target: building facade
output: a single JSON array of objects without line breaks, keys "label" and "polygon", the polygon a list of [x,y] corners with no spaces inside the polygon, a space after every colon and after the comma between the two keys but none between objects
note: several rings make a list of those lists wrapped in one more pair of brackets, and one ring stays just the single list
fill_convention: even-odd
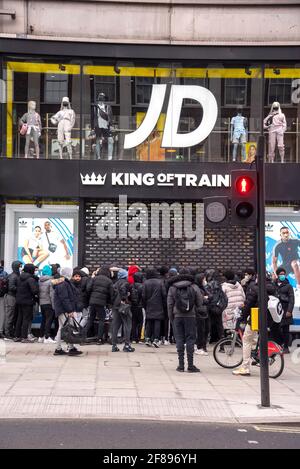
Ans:
[{"label": "building facade", "polygon": [[[262,125],[274,102],[279,102],[286,119],[284,159],[277,144],[273,163],[267,163],[267,201],[269,208],[268,224],[288,221],[297,227],[300,201],[299,185],[300,131],[300,38],[299,5],[297,1],[255,1],[250,5],[244,1],[219,2],[185,1],[43,1],[3,0],[0,12],[1,75],[0,164],[1,224],[0,256],[8,264],[16,258],[33,260],[40,266],[51,261],[69,265],[86,265],[92,269],[103,263],[129,264],[136,261],[143,267],[166,264],[242,269],[256,264],[255,228],[226,226],[216,229],[203,228],[203,200],[206,196],[230,196],[230,170],[253,167],[258,136],[264,132],[268,143],[268,130]],[[50,232],[44,227],[48,220],[51,225]],[[266,144],[266,156],[271,148]],[[160,214],[154,212],[160,204]]]}]

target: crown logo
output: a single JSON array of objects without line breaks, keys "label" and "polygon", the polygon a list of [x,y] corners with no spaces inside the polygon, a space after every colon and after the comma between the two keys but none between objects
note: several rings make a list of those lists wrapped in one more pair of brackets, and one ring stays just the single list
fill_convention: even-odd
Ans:
[{"label": "crown logo", "polygon": [[91,176],[88,174],[84,175],[80,174],[82,183],[84,185],[104,185],[105,183],[107,174],[103,175],[99,174],[96,176],[94,172],[93,172]]}]

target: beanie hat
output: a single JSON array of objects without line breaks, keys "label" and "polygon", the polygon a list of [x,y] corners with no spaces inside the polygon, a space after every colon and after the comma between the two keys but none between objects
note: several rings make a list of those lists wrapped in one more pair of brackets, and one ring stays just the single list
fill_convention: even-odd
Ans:
[{"label": "beanie hat", "polygon": [[62,276],[70,280],[72,278],[72,274],[73,272],[72,268],[68,267],[62,267],[60,271],[61,276]]},{"label": "beanie hat", "polygon": [[81,269],[80,268],[81,272],[82,272],[89,276],[90,274],[89,269],[86,267],[85,267]]},{"label": "beanie hat", "polygon": [[45,265],[42,270],[42,275],[47,276],[52,276],[52,269],[50,265]]},{"label": "beanie hat", "polygon": [[83,275],[83,274],[81,270],[81,269],[76,268],[74,269],[73,270],[72,276],[77,275],[79,275],[81,278]]},{"label": "beanie hat", "polygon": [[36,267],[34,267],[36,266],[30,263],[27,264],[26,263],[23,269],[23,272],[28,273],[32,275],[34,275]]},{"label": "beanie hat", "polygon": [[128,275],[128,272],[124,269],[120,269],[118,272],[118,279],[127,279]]},{"label": "beanie hat", "polygon": [[176,274],[177,276],[178,273],[177,269],[175,267],[171,267],[168,272],[170,274]]}]

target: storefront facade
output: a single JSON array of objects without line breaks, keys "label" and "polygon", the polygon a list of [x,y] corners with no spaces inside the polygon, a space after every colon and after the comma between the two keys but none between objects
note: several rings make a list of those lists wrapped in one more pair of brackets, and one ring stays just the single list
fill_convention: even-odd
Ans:
[{"label": "storefront facade", "polygon": [[[230,196],[230,171],[235,168],[249,168],[255,156],[257,138],[263,131],[263,121],[274,101],[278,101],[286,117],[287,127],[284,138],[285,150],[284,163],[280,163],[280,155],[276,149],[275,164],[267,164],[267,201],[269,205],[285,207],[288,215],[300,202],[299,184],[300,132],[300,82],[299,47],[226,47],[105,44],[88,44],[14,39],[0,39],[2,82],[0,184],[2,222],[0,251],[7,264],[21,253],[22,245],[33,229],[50,219],[53,231],[58,232],[72,255],[65,259],[65,244],[57,238],[61,253],[61,263],[86,265],[92,268],[104,263],[128,264],[135,261],[144,267],[163,264],[242,269],[255,263],[255,229],[226,226],[220,228],[199,230],[200,243],[198,249],[186,249],[186,241],[196,238],[197,212],[203,217],[203,198],[217,195]],[[21,135],[22,120],[33,100],[41,123],[39,131]],[[75,122],[59,136],[58,123],[51,120],[61,109],[64,98],[68,98],[67,110]],[[233,120],[240,112],[244,119],[246,142],[240,140],[234,157]],[[140,204],[139,210],[146,213],[139,221],[144,227],[143,236],[131,232],[130,206]],[[112,231],[105,237],[99,234],[99,226],[113,205],[117,214],[112,220],[116,228],[116,237]],[[120,196],[127,197],[126,235],[119,236],[120,216]],[[167,204],[167,211],[158,219],[154,228],[151,224],[151,205]],[[162,235],[163,217],[170,212],[170,237]],[[212,121],[190,144],[181,137],[195,134],[208,120]],[[184,235],[176,238],[174,224],[180,215]],[[126,138],[144,125],[145,129],[142,136],[137,133],[134,142],[126,142]],[[197,89],[209,91],[208,100],[192,93]],[[98,110],[100,101],[109,119]],[[155,91],[158,99],[151,102]],[[175,125],[176,109],[179,121]],[[59,254],[51,255],[53,262]]]}]

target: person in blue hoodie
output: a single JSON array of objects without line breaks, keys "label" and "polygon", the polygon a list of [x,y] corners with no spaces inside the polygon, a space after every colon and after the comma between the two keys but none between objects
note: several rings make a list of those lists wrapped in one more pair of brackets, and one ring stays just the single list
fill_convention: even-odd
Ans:
[{"label": "person in blue hoodie", "polygon": [[118,280],[114,286],[115,292],[112,313],[113,311],[112,328],[112,352],[117,352],[120,350],[117,346],[117,337],[119,329],[123,324],[123,331],[125,343],[123,350],[125,352],[133,352],[136,350],[131,346],[130,339],[132,327],[132,314],[129,300],[130,292],[130,286],[127,280],[128,276],[128,272],[121,268],[118,272]]}]

